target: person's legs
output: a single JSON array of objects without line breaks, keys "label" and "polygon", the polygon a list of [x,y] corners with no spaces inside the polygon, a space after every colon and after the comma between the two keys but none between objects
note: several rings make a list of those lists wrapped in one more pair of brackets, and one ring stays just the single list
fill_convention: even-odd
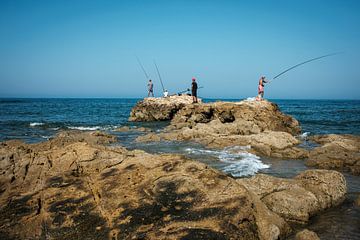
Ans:
[{"label": "person's legs", "polygon": [[264,95],[264,91],[262,91],[261,94],[261,99],[263,99]]}]

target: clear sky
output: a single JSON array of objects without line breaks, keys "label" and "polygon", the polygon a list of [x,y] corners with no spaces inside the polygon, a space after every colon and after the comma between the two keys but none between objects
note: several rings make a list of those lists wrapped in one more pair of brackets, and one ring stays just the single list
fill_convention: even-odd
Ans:
[{"label": "clear sky", "polygon": [[205,86],[198,92],[201,97],[228,98],[245,98],[257,95],[257,83],[261,74],[271,78],[286,68],[311,58],[340,51],[345,53],[304,65],[285,74],[266,87],[264,96],[270,98],[293,99],[321,98],[330,99],[360,99],[360,1],[337,0],[261,1],[150,0],[109,1],[73,0],[56,1],[28,0],[0,0],[0,97],[143,97],[146,93],[146,79],[136,60],[135,55],[139,56],[145,68],[155,83],[155,93],[160,96],[161,88],[153,62],[155,58],[166,87],[170,93],[189,88],[193,76],[197,78],[200,86]]}]

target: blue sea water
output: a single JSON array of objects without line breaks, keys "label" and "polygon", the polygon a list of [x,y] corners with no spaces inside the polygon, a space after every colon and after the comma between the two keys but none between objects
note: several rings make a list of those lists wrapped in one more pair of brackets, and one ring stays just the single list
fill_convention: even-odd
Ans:
[{"label": "blue sea water", "polygon": [[[127,121],[131,108],[141,99],[16,99],[12,98],[10,99],[0,99],[0,141],[11,139],[21,139],[27,142],[32,142],[41,141],[53,135],[58,131],[66,129],[93,130],[111,130],[124,125],[130,125]],[[301,124],[303,131],[312,134],[341,133],[360,134],[360,100],[271,100],[277,103],[282,111],[298,119]],[[207,103],[218,99],[205,99]],[[233,99],[229,101],[237,101]],[[140,125],[136,123],[132,125]]]},{"label": "blue sea water", "polygon": [[[303,160],[282,160],[258,157],[246,151],[246,146],[242,146],[220,150],[205,148],[201,145],[189,142],[170,142],[138,143],[134,141],[137,136],[144,134],[136,131],[124,132],[112,131],[121,126],[139,127],[143,126],[158,131],[169,123],[167,122],[139,123],[131,123],[127,121],[131,108],[141,99],[12,99],[0,99],[0,141],[18,139],[31,143],[47,140],[58,132],[67,129],[90,130],[103,130],[117,135],[120,144],[130,149],[142,149],[151,153],[178,153],[207,164],[235,177],[249,176],[259,172],[270,174],[279,177],[292,177],[307,169]],[[270,100],[278,104],[281,111],[294,117],[299,121],[302,127],[303,134],[307,135],[335,133],[340,134],[353,134],[360,135],[360,100],[281,100],[276,99]],[[348,185],[348,194],[346,202],[339,207],[333,208],[317,217],[313,218],[308,228],[318,233],[321,239],[360,239],[360,230],[357,225],[360,221],[360,208],[354,206],[353,201],[360,193],[360,177],[350,175],[345,173]],[[218,100],[235,101],[240,99],[204,99],[205,103]]]}]

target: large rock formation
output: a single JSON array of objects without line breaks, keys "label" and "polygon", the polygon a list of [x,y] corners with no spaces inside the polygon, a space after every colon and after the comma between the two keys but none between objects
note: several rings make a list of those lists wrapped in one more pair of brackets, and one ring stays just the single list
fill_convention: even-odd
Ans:
[{"label": "large rock formation", "polygon": [[342,135],[331,134],[327,135],[320,135],[312,137],[311,140],[317,143],[321,144],[321,146],[317,147],[310,152],[310,156],[306,163],[309,166],[328,169],[338,169],[348,171],[355,175],[360,175],[360,136],[350,135]]},{"label": "large rock formation", "polygon": [[278,178],[262,174],[258,174],[252,178],[246,179],[238,179],[237,181],[256,194],[260,197],[261,201],[265,203],[269,209],[283,217],[286,221],[300,223],[306,223],[310,217],[319,212],[342,203],[345,198],[346,190],[346,182],[344,176],[340,173],[336,171],[326,170],[308,170],[296,176],[294,179],[288,179]]},{"label": "large rock formation", "polygon": [[238,145],[243,146],[251,146],[254,153],[266,156],[286,158],[305,158],[309,155],[306,150],[296,147],[301,142],[292,135],[300,133],[300,127],[298,121],[293,118],[282,113],[276,104],[265,101],[242,101],[237,103],[227,102],[219,102],[195,105],[190,105],[183,108],[175,115],[169,127],[163,132],[159,134],[154,133],[139,137],[137,141],[184,140],[192,140],[214,148],[221,148]]},{"label": "large rock formation", "polygon": [[[147,98],[137,103],[135,107],[131,111],[129,121],[160,121],[171,120],[177,111],[178,112],[181,108],[187,105],[192,104],[192,97],[187,95],[182,95],[180,96],[171,96],[164,98]],[[198,100],[201,102],[201,99]]]},{"label": "large rock formation", "polygon": [[114,142],[114,137],[100,133],[87,133],[65,132],[47,142],[36,144],[27,144],[17,141],[9,141],[0,144],[0,239],[7,239],[221,239],[282,239],[291,232],[288,224],[280,217],[271,211],[260,201],[258,197],[233,179],[201,163],[192,161],[176,155],[152,155],[138,150],[130,151],[118,146],[105,146],[103,144]]}]

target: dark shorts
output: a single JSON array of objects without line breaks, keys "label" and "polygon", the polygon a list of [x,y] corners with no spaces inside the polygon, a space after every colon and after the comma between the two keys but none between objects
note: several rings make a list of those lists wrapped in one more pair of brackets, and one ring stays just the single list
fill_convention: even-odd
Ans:
[{"label": "dark shorts", "polygon": [[197,92],[196,91],[192,91],[192,96],[197,97]]}]

